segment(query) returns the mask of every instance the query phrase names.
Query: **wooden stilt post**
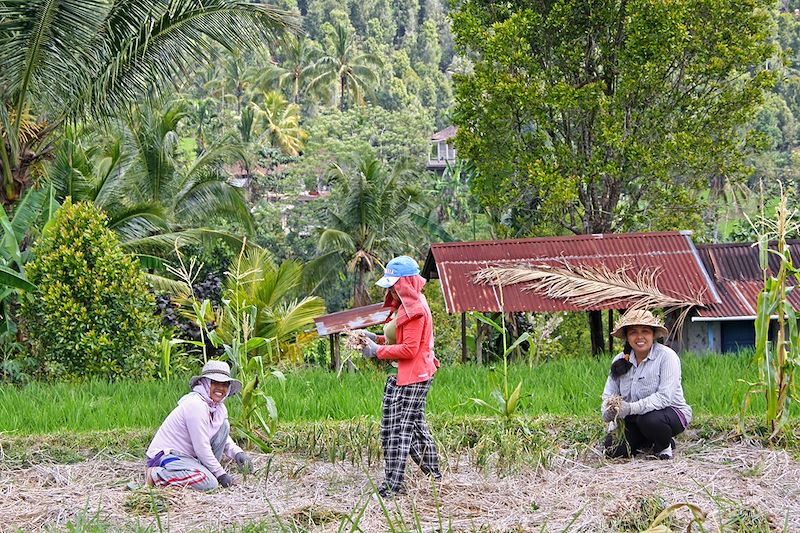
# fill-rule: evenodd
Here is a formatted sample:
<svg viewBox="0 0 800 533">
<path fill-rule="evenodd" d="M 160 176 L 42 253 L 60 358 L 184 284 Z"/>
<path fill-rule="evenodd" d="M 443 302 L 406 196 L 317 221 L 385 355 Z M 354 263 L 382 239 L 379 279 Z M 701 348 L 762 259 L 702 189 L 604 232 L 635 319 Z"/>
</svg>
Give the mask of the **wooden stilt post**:
<svg viewBox="0 0 800 533">
<path fill-rule="evenodd" d="M 329 335 L 330 345 L 331 367 L 332 371 L 336 372 L 340 371 L 341 363 L 339 345 L 339 333 L 334 333 Z"/>
<path fill-rule="evenodd" d="M 611 334 L 613 331 L 613 309 L 609 309 L 608 312 L 608 353 L 609 355 L 613 354 L 613 342 L 614 338 Z"/>
<path fill-rule="evenodd" d="M 466 313 L 462 311 L 461 318 L 461 362 L 466 363 L 468 359 L 468 353 L 466 341 Z"/>
</svg>

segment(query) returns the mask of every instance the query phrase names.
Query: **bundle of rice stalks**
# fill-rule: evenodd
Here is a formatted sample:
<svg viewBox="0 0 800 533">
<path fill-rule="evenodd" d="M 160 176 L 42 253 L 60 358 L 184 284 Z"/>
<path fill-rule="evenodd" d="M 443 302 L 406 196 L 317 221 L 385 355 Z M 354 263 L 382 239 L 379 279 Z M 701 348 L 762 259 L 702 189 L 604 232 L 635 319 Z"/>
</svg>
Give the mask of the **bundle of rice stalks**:
<svg viewBox="0 0 800 533">
<path fill-rule="evenodd" d="M 346 342 L 346 347 L 350 350 L 360 352 L 367 344 L 367 338 L 363 330 L 351 330 L 347 328 L 343 331 L 347 337 Z"/>
<path fill-rule="evenodd" d="M 613 410 L 616 414 L 614 420 L 608 423 L 607 431 L 612 434 L 612 447 L 615 448 L 623 443 L 625 439 L 625 423 L 623 418 L 619 418 L 618 413 L 624 398 L 620 396 L 616 395 L 608 398 L 604 403 L 604 410 Z"/>
<path fill-rule="evenodd" d="M 160 514 L 166 512 L 171 506 L 177 502 L 177 497 L 173 491 L 167 491 L 157 490 L 147 487 L 143 487 L 133 491 L 126 499 L 124 503 L 124 508 L 129 512 L 134 514 L 145 515 Z"/>
</svg>

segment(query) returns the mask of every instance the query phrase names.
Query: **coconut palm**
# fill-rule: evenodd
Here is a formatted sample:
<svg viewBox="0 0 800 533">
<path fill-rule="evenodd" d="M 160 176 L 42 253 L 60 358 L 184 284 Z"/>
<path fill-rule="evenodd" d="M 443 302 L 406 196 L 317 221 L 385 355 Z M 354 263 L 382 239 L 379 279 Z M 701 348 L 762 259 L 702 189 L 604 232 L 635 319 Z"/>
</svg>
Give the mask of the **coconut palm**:
<svg viewBox="0 0 800 533">
<path fill-rule="evenodd" d="M 327 225 L 320 232 L 318 242 L 319 256 L 310 264 L 311 273 L 324 273 L 321 279 L 345 269 L 353 275 L 353 303 L 357 306 L 368 305 L 367 284 L 368 278 L 376 265 L 396 254 L 413 248 L 419 244 L 419 230 L 412 219 L 423 206 L 422 194 L 418 188 L 405 182 L 411 174 L 399 164 L 389 171 L 372 154 L 362 156 L 352 167 L 334 166 L 332 176 L 336 183 L 331 206 L 327 210 Z"/>
<path fill-rule="evenodd" d="M 321 55 L 319 48 L 315 46 L 310 39 L 301 37 L 290 37 L 279 49 L 282 60 L 274 66 L 269 74 L 270 78 L 277 79 L 279 87 L 289 89 L 293 103 L 300 105 L 300 98 L 308 81 L 312 78 L 316 68 L 316 63 Z"/>
<path fill-rule="evenodd" d="M 263 104 L 260 106 L 256 103 L 251 104 L 256 111 L 256 121 L 263 131 L 260 140 L 268 142 L 274 147 L 280 149 L 285 155 L 298 156 L 302 150 L 305 141 L 308 137 L 308 133 L 300 127 L 300 110 L 297 104 L 287 102 L 280 93 L 271 91 L 263 95 Z"/>
<path fill-rule="evenodd" d="M 42 160 L 53 150 L 53 140 L 66 120 L 112 115 L 149 91 L 168 86 L 169 82 L 180 78 L 189 66 L 209 59 L 216 45 L 229 49 L 260 47 L 297 26 L 292 17 L 270 5 L 239 0 L 58 0 L 1 0 L 0 5 L 0 100 L 0 159 L 3 201 L 9 204 L 17 199 Z"/>
<path fill-rule="evenodd" d="M 332 49 L 327 51 L 319 60 L 316 65 L 318 73 L 309 83 L 308 90 L 313 91 L 328 87 L 334 89 L 340 110 L 346 110 L 348 97 L 359 104 L 364 104 L 364 92 L 377 82 L 378 75 L 377 71 L 383 64 L 380 58 L 374 54 L 364 53 L 359 50 L 357 41 L 343 25 L 336 25 L 332 42 Z"/>
<path fill-rule="evenodd" d="M 109 226 L 118 234 L 123 245 L 134 251 L 153 253 L 172 249 L 176 239 L 183 243 L 193 242 L 206 237 L 227 235 L 207 227 L 210 219 L 223 218 L 238 224 L 250 233 L 253 228 L 252 219 L 240 190 L 229 184 L 221 163 L 244 156 L 238 145 L 227 140 L 209 147 L 190 163 L 184 163 L 180 158 L 177 130 L 179 123 L 186 115 L 182 104 L 171 104 L 162 111 L 149 105 L 133 109 L 120 126 L 118 136 L 104 146 L 93 137 L 109 137 L 104 133 L 98 135 L 84 134 L 91 148 L 84 147 L 79 133 L 70 128 L 65 129 L 66 137 L 59 149 L 49 175 L 58 192 L 58 198 L 69 196 L 76 200 L 90 200 L 109 214 Z"/>
</svg>

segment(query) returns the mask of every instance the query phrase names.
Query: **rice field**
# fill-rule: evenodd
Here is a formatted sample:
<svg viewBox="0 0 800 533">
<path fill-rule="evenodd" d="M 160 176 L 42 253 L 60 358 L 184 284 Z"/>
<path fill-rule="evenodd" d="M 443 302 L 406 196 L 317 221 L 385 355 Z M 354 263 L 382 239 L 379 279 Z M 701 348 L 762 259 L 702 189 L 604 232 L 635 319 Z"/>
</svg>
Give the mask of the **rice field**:
<svg viewBox="0 0 800 533">
<path fill-rule="evenodd" d="M 67 431 L 79 432 L 130 429 L 155 429 L 187 389 L 185 375 L 169 383 L 156 381 L 140 382 L 33 383 L 22 387 L 0 385 L 0 431 L 19 435 Z M 359 417 L 378 417 L 386 368 L 369 367 L 355 373 L 343 372 L 340 376 L 323 369 L 286 370 L 286 382 L 271 381 L 269 389 L 277 404 L 281 422 L 347 420 Z M 550 415 L 584 418 L 596 416 L 609 361 L 588 356 L 545 362 L 532 367 L 522 364 L 510 365 L 509 380 L 513 387 L 522 380 L 525 397 L 519 414 L 530 417 Z M 748 355 L 688 355 L 682 356 L 684 392 L 688 401 L 698 415 L 719 416 L 736 416 L 746 387 L 740 380 L 753 381 L 758 377 Z M 491 402 L 491 392 L 501 386 L 500 368 L 469 365 L 444 366 L 438 373 L 428 398 L 428 412 L 434 415 L 470 416 L 489 414 L 470 400 L 477 397 Z M 753 406 L 755 414 L 764 409 L 757 397 Z M 229 409 L 235 413 L 237 401 L 228 401 Z"/>
</svg>

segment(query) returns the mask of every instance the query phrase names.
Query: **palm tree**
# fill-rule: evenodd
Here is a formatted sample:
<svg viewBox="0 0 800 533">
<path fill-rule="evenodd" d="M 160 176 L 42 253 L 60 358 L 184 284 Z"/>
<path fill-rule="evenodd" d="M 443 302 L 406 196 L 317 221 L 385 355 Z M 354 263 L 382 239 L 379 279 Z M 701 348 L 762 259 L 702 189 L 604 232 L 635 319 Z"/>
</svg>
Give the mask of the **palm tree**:
<svg viewBox="0 0 800 533">
<path fill-rule="evenodd" d="M 313 45 L 311 39 L 293 36 L 287 39 L 284 45 L 279 48 L 282 59 L 275 65 L 267 75 L 271 79 L 276 79 L 280 88 L 289 88 L 293 103 L 300 105 L 300 97 L 303 92 L 308 81 L 314 74 L 317 62 L 321 55 L 319 48 Z"/>
<path fill-rule="evenodd" d="M 264 94 L 262 107 L 254 103 L 252 105 L 256 112 L 258 123 L 264 130 L 260 140 L 267 141 L 274 147 L 279 148 L 285 155 L 298 156 L 302 150 L 305 141 L 308 137 L 308 133 L 300 127 L 300 110 L 297 104 L 287 102 L 280 93 L 272 91 Z"/>
<path fill-rule="evenodd" d="M 364 104 L 363 93 L 377 82 L 377 71 L 383 64 L 380 58 L 374 54 L 364 53 L 359 50 L 357 42 L 344 26 L 337 25 L 333 36 L 332 49 L 322 56 L 317 63 L 316 68 L 320 73 L 309 82 L 308 90 L 312 91 L 321 88 L 334 86 L 341 112 L 347 109 L 347 95 L 351 95 L 353 100 L 359 104 Z"/>
<path fill-rule="evenodd" d="M 178 124 L 187 115 L 181 105 L 172 104 L 163 111 L 147 106 L 131 111 L 122 125 L 118 136 L 105 146 L 86 135 L 92 148 L 84 148 L 79 132 L 66 128 L 66 137 L 59 149 L 49 175 L 58 192 L 59 200 L 69 195 L 75 200 L 90 200 L 109 214 L 109 225 L 119 236 L 123 246 L 137 252 L 157 253 L 172 249 L 176 239 L 183 243 L 194 242 L 204 238 L 221 237 L 240 244 L 240 240 L 207 227 L 210 219 L 224 218 L 240 225 L 250 233 L 253 229 L 252 218 L 240 190 L 229 184 L 221 163 L 245 156 L 237 144 L 227 141 L 210 146 L 190 163 L 182 163 L 179 150 Z"/>
<path fill-rule="evenodd" d="M 273 6 L 239 0 L 139 0 L 135 1 L 81 0 L 0 0 L 0 157 L 3 203 L 12 203 L 18 198 L 42 160 L 53 150 L 53 140 L 67 119 L 79 120 L 89 117 L 108 117 L 149 92 L 180 78 L 185 69 L 199 61 L 208 61 L 215 45 L 230 49 L 262 46 L 275 41 L 278 36 L 298 27 L 295 20 Z"/>
<path fill-rule="evenodd" d="M 422 194 L 417 187 L 404 183 L 404 178 L 409 178 L 410 172 L 398 165 L 389 172 L 371 153 L 361 157 L 351 169 L 334 165 L 332 177 L 336 182 L 332 203 L 327 212 L 327 226 L 320 231 L 317 248 L 320 254 L 310 265 L 311 273 L 322 272 L 321 279 L 344 269 L 353 274 L 353 305 L 358 306 L 368 305 L 367 280 L 374 267 L 397 253 L 411 249 L 419 244 L 419 231 L 414 222 L 414 217 L 423 206 Z"/>
</svg>

